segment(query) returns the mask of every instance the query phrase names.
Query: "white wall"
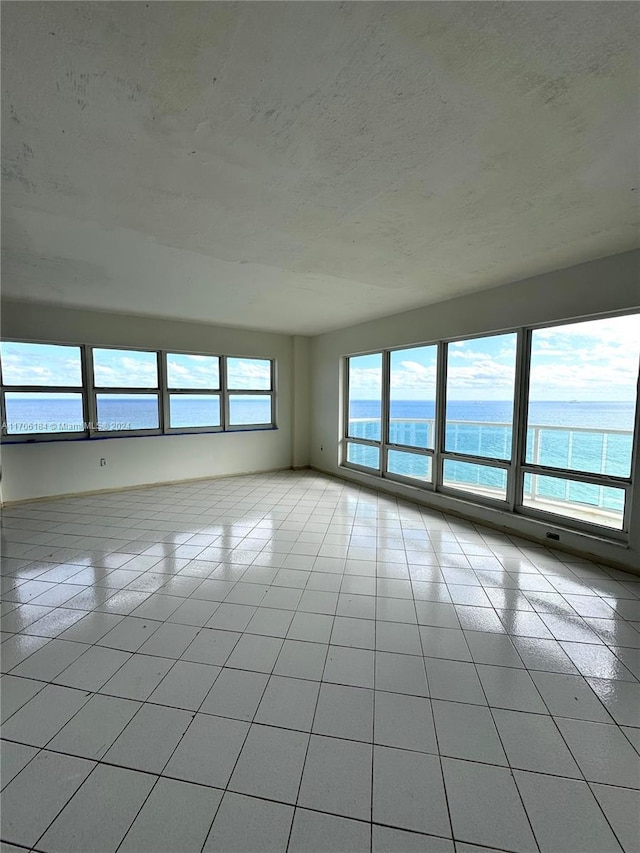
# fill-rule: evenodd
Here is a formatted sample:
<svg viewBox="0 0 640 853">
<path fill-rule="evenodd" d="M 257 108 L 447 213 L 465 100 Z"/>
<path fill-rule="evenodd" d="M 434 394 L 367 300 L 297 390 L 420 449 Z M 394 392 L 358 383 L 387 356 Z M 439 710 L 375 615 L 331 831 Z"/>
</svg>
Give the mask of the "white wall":
<svg viewBox="0 0 640 853">
<path fill-rule="evenodd" d="M 311 403 L 310 390 L 310 338 L 296 335 L 293 339 L 294 372 L 292 467 L 297 468 L 306 467 L 309 463 L 310 441 L 310 407 Z"/>
<path fill-rule="evenodd" d="M 338 467 L 341 395 L 340 390 L 340 359 L 348 354 L 431 341 L 440 338 L 478 334 L 534 324 L 624 310 L 640 306 L 640 251 L 634 251 L 565 269 L 545 275 L 317 336 L 311 340 L 311 465 L 326 472 L 337 474 L 367 485 L 419 500 L 442 509 L 452 509 L 480 521 L 487 521 L 527 535 L 542 538 L 552 526 L 459 500 L 407 487 Z M 561 542 L 567 547 L 640 570 L 640 458 L 635 458 L 635 490 L 632 512 L 632 537 L 628 549 L 576 533 L 561 532 Z"/>
<path fill-rule="evenodd" d="M 2 498 L 6 502 L 56 495 L 133 486 L 170 481 L 286 468 L 292 466 L 293 424 L 294 341 L 290 336 L 209 325 L 64 308 L 48 305 L 6 300 L 2 307 L 2 337 L 28 340 L 208 352 L 244 356 L 277 358 L 277 430 L 227 433 L 98 439 L 2 445 Z M 309 464 L 305 456 L 304 423 L 297 419 L 301 436 L 297 446 L 296 465 Z M 100 457 L 107 458 L 107 467 L 99 467 Z M 300 347 L 304 357 L 304 343 Z"/>
</svg>

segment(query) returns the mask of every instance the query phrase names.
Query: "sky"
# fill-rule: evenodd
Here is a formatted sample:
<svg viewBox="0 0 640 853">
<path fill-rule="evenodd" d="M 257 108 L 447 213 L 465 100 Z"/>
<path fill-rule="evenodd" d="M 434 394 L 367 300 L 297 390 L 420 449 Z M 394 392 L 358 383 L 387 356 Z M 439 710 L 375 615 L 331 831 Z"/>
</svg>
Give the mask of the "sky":
<svg viewBox="0 0 640 853">
<path fill-rule="evenodd" d="M 219 360 L 215 357 L 179 354 L 167 354 L 167 383 L 169 388 L 210 389 L 219 389 Z"/>
<path fill-rule="evenodd" d="M 4 385 L 29 385 L 82 387 L 80 347 L 4 342 L 0 346 Z M 155 352 L 146 352 L 95 348 L 94 353 L 95 386 L 106 387 L 146 388 L 157 386 L 157 365 Z M 215 389 L 219 387 L 218 357 L 177 354 L 168 354 L 168 387 L 191 389 Z M 239 390 L 261 390 L 270 388 L 270 361 L 257 359 L 228 358 L 229 387 Z"/>
<path fill-rule="evenodd" d="M 622 317 L 603 319 L 536 330 L 532 334 L 531 380 L 530 399 L 542 401 L 635 401 L 640 345 L 640 314 Z M 510 333 L 450 343 L 448 350 L 448 399 L 453 400 L 511 400 L 513 395 L 516 335 Z M 80 347 L 2 342 L 1 347 L 4 384 L 82 387 Z M 391 354 L 391 400 L 434 399 L 436 378 L 436 346 L 425 346 L 396 351 Z M 96 384 L 108 387 L 154 388 L 157 383 L 155 352 L 94 349 Z M 218 388 L 217 357 L 175 354 L 169 357 L 169 386 L 197 390 Z M 381 355 L 369 355 L 350 358 L 350 379 L 351 399 L 377 399 L 380 395 Z M 267 390 L 270 386 L 270 364 L 268 360 L 228 358 L 228 386 L 236 390 Z"/>
<path fill-rule="evenodd" d="M 631 402 L 635 401 L 640 349 L 640 314 L 590 321 L 533 331 L 532 346 L 530 399 L 537 401 L 618 401 Z M 512 400 L 514 384 L 516 334 L 510 333 L 450 343 L 448 350 L 447 392 L 449 400 Z M 391 398 L 397 400 L 434 399 L 436 376 L 435 347 L 416 347 L 392 353 Z M 380 355 L 357 356 L 350 360 L 350 379 L 351 399 L 375 399 L 379 396 L 381 369 Z"/>
<path fill-rule="evenodd" d="M 623 317 L 604 319 L 534 331 L 532 339 L 531 383 L 531 400 L 621 401 L 634 402 L 636 395 L 640 349 L 640 313 Z"/>
</svg>

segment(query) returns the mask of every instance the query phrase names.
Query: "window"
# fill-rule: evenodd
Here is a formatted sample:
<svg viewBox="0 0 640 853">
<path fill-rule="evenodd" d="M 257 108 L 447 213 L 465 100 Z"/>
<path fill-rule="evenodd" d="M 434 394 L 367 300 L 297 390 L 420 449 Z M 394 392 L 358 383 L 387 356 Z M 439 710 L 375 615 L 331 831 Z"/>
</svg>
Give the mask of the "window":
<svg viewBox="0 0 640 853">
<path fill-rule="evenodd" d="M 421 488 L 498 506 L 503 509 L 618 539 L 627 538 L 629 527 L 632 461 L 638 439 L 635 431 L 640 353 L 640 313 L 574 322 L 347 357 L 345 361 L 348 387 L 341 454 L 345 466 Z"/>
<path fill-rule="evenodd" d="M 418 480 L 426 482 L 430 482 L 432 478 L 432 466 L 431 457 L 426 455 L 421 455 L 389 448 L 387 454 L 387 473 L 401 477 Z"/>
<path fill-rule="evenodd" d="M 622 530 L 630 479 L 640 351 L 640 315 L 601 319 L 532 330 L 531 337 L 523 506 L 537 512 L 550 513 Z"/>
<path fill-rule="evenodd" d="M 354 465 L 361 467 L 377 470 L 380 466 L 380 448 L 373 446 L 350 442 L 347 448 L 347 461 Z"/>
<path fill-rule="evenodd" d="M 625 504 L 625 491 L 600 484 L 545 475 L 524 473 L 523 505 L 528 508 L 617 529 L 622 529 Z"/>
<path fill-rule="evenodd" d="M 74 346 L 12 342 L 3 342 L 0 346 L 2 373 L 4 416 L 4 431 L 7 435 L 28 436 L 82 433 L 86 430 L 82 385 L 82 369 L 81 348 Z"/>
<path fill-rule="evenodd" d="M 382 360 L 382 353 L 372 354 L 348 358 L 348 437 L 363 438 L 373 441 L 381 441 Z"/>
<path fill-rule="evenodd" d="M 92 352 L 93 366 L 93 378 L 96 406 L 96 430 L 100 432 L 138 431 L 149 431 L 158 430 L 160 426 L 158 370 L 157 353 L 145 351 L 94 348 Z M 144 391 L 131 393 L 131 389 L 144 389 Z"/>
<path fill-rule="evenodd" d="M 271 361 L 264 359 L 242 358 L 227 358 L 227 386 L 229 390 L 270 391 L 272 383 L 271 370 Z"/>
<path fill-rule="evenodd" d="M 487 465 L 445 458 L 443 462 L 443 485 L 449 488 L 470 492 L 480 497 L 502 500 L 506 500 L 507 494 L 507 470 Z"/>
<path fill-rule="evenodd" d="M 443 454 L 444 458 L 442 483 L 445 487 L 471 492 L 481 498 L 507 501 L 507 465 L 510 461 L 512 452 L 517 334 L 510 334 L 454 341 L 447 344 L 446 401 Z M 499 460 L 506 463 L 504 468 L 472 461 L 476 458 Z"/>
<path fill-rule="evenodd" d="M 218 357 L 199 355 L 166 353 L 166 369 L 169 410 L 168 415 L 169 429 L 185 430 L 209 429 L 221 426 L 220 366 Z"/>
<path fill-rule="evenodd" d="M 275 428 L 275 360 L 266 358 L 238 357 L 73 345 L 6 341 L 0 344 L 0 404 L 3 438 L 12 442 L 61 438 L 87 438 L 184 432 L 207 432 Z"/>
<path fill-rule="evenodd" d="M 385 475 L 393 478 L 430 482 L 432 478 L 432 453 L 435 442 L 437 367 L 437 345 L 391 351 L 389 355 L 389 417 Z"/>
<path fill-rule="evenodd" d="M 428 449 L 434 448 L 437 369 L 437 346 L 428 346 L 390 352 L 390 386 L 389 391 L 390 405 L 389 444 Z"/>
<path fill-rule="evenodd" d="M 509 334 L 452 342 L 447 345 L 447 368 L 445 446 L 445 451 L 468 456 L 478 456 L 509 461 L 511 455 L 514 397 L 516 344 L 517 334 Z"/>
<path fill-rule="evenodd" d="M 368 355 L 352 356 L 347 361 L 347 388 L 348 392 L 346 430 L 347 436 L 346 463 L 379 473 L 381 465 L 382 431 L 382 352 Z"/>
<path fill-rule="evenodd" d="M 244 428 L 254 426 L 274 426 L 273 376 L 272 361 L 265 359 L 226 357 L 227 423 L 230 428 Z"/>
</svg>

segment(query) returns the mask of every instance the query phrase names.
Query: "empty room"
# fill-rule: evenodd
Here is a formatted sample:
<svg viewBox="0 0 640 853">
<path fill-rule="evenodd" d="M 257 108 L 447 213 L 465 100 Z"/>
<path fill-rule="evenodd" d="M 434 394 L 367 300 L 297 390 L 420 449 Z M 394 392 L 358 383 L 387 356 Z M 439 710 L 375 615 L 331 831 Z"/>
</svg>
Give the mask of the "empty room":
<svg viewBox="0 0 640 853">
<path fill-rule="evenodd" d="M 1 414 L 0 851 L 9 853 L 640 853 L 640 155 L 640 5 L 626 2 L 190 2 L 55 2 L 2 2 L 2 169 Z"/>
</svg>

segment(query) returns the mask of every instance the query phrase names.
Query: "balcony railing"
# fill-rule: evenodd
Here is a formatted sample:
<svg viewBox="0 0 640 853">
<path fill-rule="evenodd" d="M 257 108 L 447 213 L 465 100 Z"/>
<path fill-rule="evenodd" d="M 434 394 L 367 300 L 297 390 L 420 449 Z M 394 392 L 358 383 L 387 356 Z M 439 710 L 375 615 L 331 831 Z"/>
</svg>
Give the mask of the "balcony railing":
<svg viewBox="0 0 640 853">
<path fill-rule="evenodd" d="M 553 476 L 553 468 L 616 477 L 629 477 L 633 433 L 629 430 L 604 428 L 570 427 L 551 425 L 529 425 L 527 432 L 526 464 L 545 466 L 549 473 L 525 473 L 523 501 L 526 505 L 615 527 L 621 527 L 624 505 L 624 491 L 613 486 L 581 482 Z M 446 425 L 446 451 L 474 456 L 507 460 L 511 457 L 512 424 L 449 420 Z M 389 444 L 420 448 L 432 447 L 434 443 L 435 419 L 391 418 L 389 425 Z M 490 495 L 494 487 L 491 480 L 493 469 L 479 465 L 457 467 L 454 479 L 461 489 L 467 486 Z M 380 440 L 380 419 L 350 418 L 350 433 L 352 438 Z M 411 458 L 408 454 L 403 457 L 407 466 L 406 475 L 412 476 Z"/>
</svg>

